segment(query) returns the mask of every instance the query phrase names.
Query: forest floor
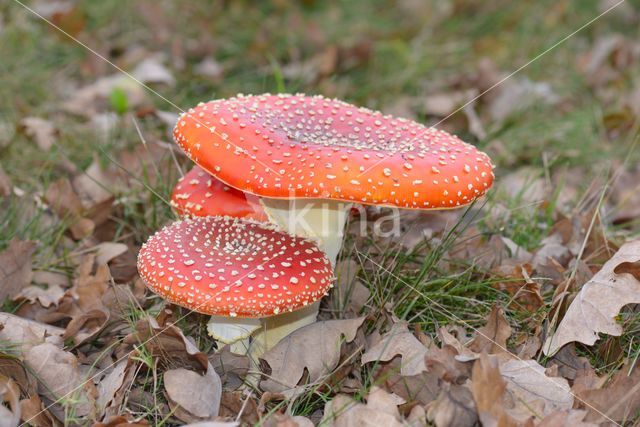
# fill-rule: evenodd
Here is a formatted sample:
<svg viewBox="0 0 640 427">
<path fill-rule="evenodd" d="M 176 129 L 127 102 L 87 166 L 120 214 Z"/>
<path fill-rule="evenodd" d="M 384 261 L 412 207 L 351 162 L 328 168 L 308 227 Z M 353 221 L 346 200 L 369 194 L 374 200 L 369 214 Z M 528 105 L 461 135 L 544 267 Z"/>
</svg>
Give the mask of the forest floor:
<svg viewBox="0 0 640 427">
<path fill-rule="evenodd" d="M 349 425 L 367 420 L 377 425 L 507 425 L 637 425 L 640 421 L 640 106 L 640 5 L 631 2 L 599 1 L 374 1 L 156 2 L 8 1 L 0 5 L 0 268 L 0 383 L 9 425 L 89 425 L 96 419 L 104 425 L 174 425 L 209 420 L 265 425 Z M 440 127 L 487 152 L 497 166 L 494 189 L 467 209 L 442 213 L 402 212 L 401 233 L 391 236 L 357 235 L 386 211 L 369 209 L 367 219 L 352 217 L 336 270 L 337 285 L 321 306 L 321 321 L 286 339 L 291 353 L 266 355 L 260 366 L 264 380 L 255 388 L 240 386 L 251 365 L 247 357 L 216 349 L 206 330 L 207 317 L 164 302 L 145 288 L 135 270 L 139 247 L 154 232 L 177 218 L 167 202 L 174 184 L 192 165 L 172 141 L 171 130 L 181 110 L 210 99 L 265 92 L 321 94 Z M 337 343 L 307 345 L 311 336 L 336 337 Z"/>
</svg>

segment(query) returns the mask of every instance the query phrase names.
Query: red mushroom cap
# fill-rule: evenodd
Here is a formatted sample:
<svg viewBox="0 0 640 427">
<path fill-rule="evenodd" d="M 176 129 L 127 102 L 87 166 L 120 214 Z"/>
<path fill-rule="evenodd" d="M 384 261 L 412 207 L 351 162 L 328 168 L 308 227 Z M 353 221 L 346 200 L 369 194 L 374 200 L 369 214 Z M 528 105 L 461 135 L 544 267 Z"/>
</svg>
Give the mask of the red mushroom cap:
<svg viewBox="0 0 640 427">
<path fill-rule="evenodd" d="M 467 204 L 484 194 L 493 182 L 492 165 L 488 156 L 446 132 L 411 121 L 319 96 L 265 94 L 254 96 L 241 96 L 201 104 L 181 116 L 174 130 L 175 140 L 192 160 L 219 179 L 243 191 L 271 198 L 322 198 L 419 209 L 451 208 Z"/>
<path fill-rule="evenodd" d="M 267 217 L 256 196 L 242 192 L 221 182 L 200 167 L 196 166 L 180 179 L 173 190 L 170 202 L 180 215 L 189 216 L 221 216 L 244 217 L 261 221 L 266 221 Z"/>
<path fill-rule="evenodd" d="M 297 309 L 321 299 L 331 286 L 333 272 L 328 259 L 311 241 L 287 234 L 270 225 L 242 219 L 226 217 L 198 217 L 173 223 L 153 235 L 142 247 L 138 256 L 138 269 L 143 280 L 151 290 L 171 302 L 201 313 L 245 317 L 265 317 Z"/>
</svg>

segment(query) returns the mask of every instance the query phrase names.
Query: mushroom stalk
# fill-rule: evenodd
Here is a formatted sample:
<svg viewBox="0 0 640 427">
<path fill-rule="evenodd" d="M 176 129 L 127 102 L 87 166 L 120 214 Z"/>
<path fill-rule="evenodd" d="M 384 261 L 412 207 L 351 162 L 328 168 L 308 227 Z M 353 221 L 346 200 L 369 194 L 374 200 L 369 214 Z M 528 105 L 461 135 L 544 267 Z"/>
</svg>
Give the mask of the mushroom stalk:
<svg viewBox="0 0 640 427">
<path fill-rule="evenodd" d="M 351 203 L 320 199 L 284 199 L 260 198 L 260 202 L 270 221 L 293 235 L 308 238 L 315 242 L 334 266 L 342 245 L 345 224 L 349 214 Z M 248 354 L 255 359 L 274 346 L 282 339 L 297 329 L 315 322 L 319 311 L 319 301 L 301 309 L 260 319 L 229 318 L 213 316 L 208 325 L 209 334 L 223 344 L 230 344 L 231 351 L 240 354 Z M 252 335 L 252 342 L 248 345 L 247 338 Z"/>
<path fill-rule="evenodd" d="M 260 198 L 260 202 L 270 221 L 293 235 L 309 238 L 315 242 L 334 267 L 343 242 L 345 224 L 352 204 L 339 201 L 318 199 L 284 199 Z M 301 327 L 314 323 L 317 318 L 320 303 L 316 302 L 300 310 L 263 319 L 263 326 L 254 333 L 250 351 L 250 355 L 257 357 L 274 346 L 282 339 Z"/>
<path fill-rule="evenodd" d="M 248 354 L 256 359 L 292 332 L 302 327 L 315 322 L 319 307 L 319 302 L 315 302 L 303 308 L 290 312 L 264 318 L 233 318 L 221 316 L 211 316 L 207 326 L 208 333 L 221 345 L 230 345 L 230 351 L 236 354 Z M 250 342 L 249 337 L 252 337 Z"/>
<path fill-rule="evenodd" d="M 342 245 L 345 224 L 352 204 L 345 202 L 326 199 L 278 199 L 261 197 L 260 202 L 270 221 L 293 235 L 309 238 L 315 242 L 334 266 Z"/>
</svg>

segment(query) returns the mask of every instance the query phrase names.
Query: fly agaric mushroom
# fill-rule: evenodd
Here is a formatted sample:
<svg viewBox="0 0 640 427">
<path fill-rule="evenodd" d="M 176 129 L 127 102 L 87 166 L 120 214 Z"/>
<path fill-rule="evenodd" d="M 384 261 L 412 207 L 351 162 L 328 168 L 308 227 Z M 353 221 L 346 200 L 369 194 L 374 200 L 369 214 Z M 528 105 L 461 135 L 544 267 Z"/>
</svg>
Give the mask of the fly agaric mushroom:
<svg viewBox="0 0 640 427">
<path fill-rule="evenodd" d="M 221 182 L 196 165 L 183 177 L 177 183 L 172 193 L 170 202 L 180 215 L 187 216 L 220 216 L 243 217 L 260 221 L 264 221 L 268 219 L 261 206 L 256 196 L 242 192 Z"/>
<path fill-rule="evenodd" d="M 314 239 L 333 265 L 341 248 L 343 229 L 351 204 L 355 203 L 413 209 L 449 209 L 466 205 L 485 194 L 494 181 L 493 167 L 487 155 L 446 132 L 411 121 L 325 97 L 283 94 L 277 95 L 238 96 L 201 104 L 183 114 L 174 129 L 174 139 L 194 162 L 221 181 L 243 192 L 257 195 L 269 219 L 292 234 Z M 300 326 L 315 321 L 318 306 L 317 302 L 307 318 L 300 322 Z"/>
<path fill-rule="evenodd" d="M 412 209 L 447 209 L 463 206 L 483 195 L 491 187 L 494 177 L 489 157 L 453 135 L 412 121 L 320 96 L 263 94 L 237 97 L 202 103 L 182 115 L 174 129 L 174 139 L 193 161 L 221 181 L 244 192 L 257 195 L 271 221 L 292 233 L 314 239 L 334 264 L 342 243 L 342 233 L 350 204 L 356 203 Z"/>
<path fill-rule="evenodd" d="M 280 339 L 299 327 L 298 322 L 308 316 L 309 307 L 324 296 L 331 286 L 333 272 L 330 262 L 312 241 L 280 231 L 273 225 L 238 218 L 211 216 L 192 218 L 170 224 L 149 238 L 139 251 L 138 268 L 141 277 L 150 289 L 168 301 L 198 312 L 213 315 L 208 327 L 214 338 L 225 343 L 235 343 L 246 338 L 257 329 L 264 329 L 255 345 L 257 354 L 275 345 Z M 238 344 L 232 350 L 239 351 Z"/>
</svg>

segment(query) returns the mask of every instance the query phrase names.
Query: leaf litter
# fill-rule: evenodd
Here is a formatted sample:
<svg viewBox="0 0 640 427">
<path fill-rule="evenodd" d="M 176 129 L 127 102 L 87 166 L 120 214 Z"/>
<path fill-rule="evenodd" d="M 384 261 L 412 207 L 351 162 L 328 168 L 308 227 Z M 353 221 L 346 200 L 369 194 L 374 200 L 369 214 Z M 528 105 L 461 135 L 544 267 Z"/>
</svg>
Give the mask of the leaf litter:
<svg viewBox="0 0 640 427">
<path fill-rule="evenodd" d="M 102 72 L 85 83 L 74 82 L 55 113 L 40 117 L 31 112 L 4 127 L 0 148 L 11 142 L 13 128 L 46 153 L 67 137 L 66 119 L 83 120 L 106 142 L 135 118 L 152 138 L 132 149 L 117 147 L 110 164 L 95 156 L 80 167 L 59 164 L 64 173 L 30 195 L 10 173 L 10 164 L 0 169 L 0 207 L 17 197 L 34 198 L 34 209 L 65 229 L 51 249 L 40 236 L 8 239 L 0 256 L 0 291 L 8 311 L 0 314 L 2 426 L 28 421 L 34 425 L 87 424 L 117 426 L 153 425 L 162 422 L 206 426 L 262 423 L 275 426 L 355 424 L 465 426 L 482 425 L 588 426 L 637 420 L 640 376 L 637 361 L 623 351 L 596 368 L 595 356 L 614 338 L 633 333 L 639 298 L 638 241 L 632 238 L 639 207 L 637 166 L 621 166 L 602 207 L 587 198 L 570 211 L 565 200 L 550 200 L 557 177 L 517 163 L 522 159 L 493 136 L 540 106 L 566 107 L 554 84 L 524 77 L 513 79 L 465 107 L 462 113 L 442 124 L 472 136 L 501 156 L 514 170 L 501 172 L 499 191 L 508 194 L 476 209 L 482 219 L 465 227 L 426 276 L 420 276 L 429 291 L 429 280 L 442 277 L 451 296 L 436 295 L 432 308 L 457 296 L 457 286 L 466 282 L 482 289 L 464 300 L 456 317 L 420 319 L 424 308 L 409 309 L 410 316 L 399 318 L 401 311 L 378 286 L 383 274 L 358 261 L 357 255 L 345 252 L 337 267 L 337 283 L 319 321 L 292 334 L 263 356 L 261 365 L 213 345 L 202 331 L 202 316 L 184 314 L 179 308 L 162 304 L 147 291 L 135 272 L 135 254 L 148 230 L 138 230 L 128 214 L 150 207 L 148 190 L 168 183 L 156 170 L 174 170 L 174 151 L 165 141 L 177 115 L 151 107 L 149 94 L 126 76 Z M 639 116 L 638 87 L 621 96 L 615 89 L 638 58 L 637 42 L 617 34 L 595 39 L 578 58 L 576 67 L 599 98 L 614 110 L 603 116 L 608 138 L 620 133 Z M 340 96 L 346 90 L 332 77 L 376 62 L 376 41 L 360 40 L 325 43 L 317 28 L 306 28 L 312 45 L 320 47 L 305 57 L 296 51 L 282 69 L 283 76 Z M 141 81 L 166 88 L 179 87 L 186 48 L 196 78 L 221 82 L 236 67 L 213 48 L 175 44 L 173 58 L 131 45 L 118 60 Z M 469 73 L 430 83 L 425 95 L 394 97 L 383 110 L 409 117 L 445 118 L 506 75 L 486 57 Z M 384 252 L 400 251 L 409 259 L 401 267 L 403 277 L 418 277 L 422 261 L 443 243 L 463 217 L 459 212 L 423 213 L 402 213 L 403 236 L 370 241 L 370 254 L 383 265 L 390 263 Z M 84 28 L 84 18 L 72 2 L 57 2 L 46 13 L 76 35 Z M 511 226 L 516 222 L 535 224 L 542 234 L 529 240 Z M 114 91 L 126 97 L 126 111 L 110 112 Z M 519 216 L 524 207 L 537 213 L 551 212 L 549 218 Z M 579 193 L 574 181 L 561 188 L 564 195 Z M 150 21 L 171 22 L 168 18 L 147 10 Z M 247 389 L 246 378 L 260 373 L 260 382 Z M 421 8 L 414 2 L 403 2 L 403 8 Z M 571 180 L 582 180 L 585 174 L 575 173 Z M 519 207 L 508 206 L 508 200 L 518 200 Z M 484 290 L 498 296 L 487 300 Z M 610 223 L 623 228 L 611 232 Z"/>
</svg>

